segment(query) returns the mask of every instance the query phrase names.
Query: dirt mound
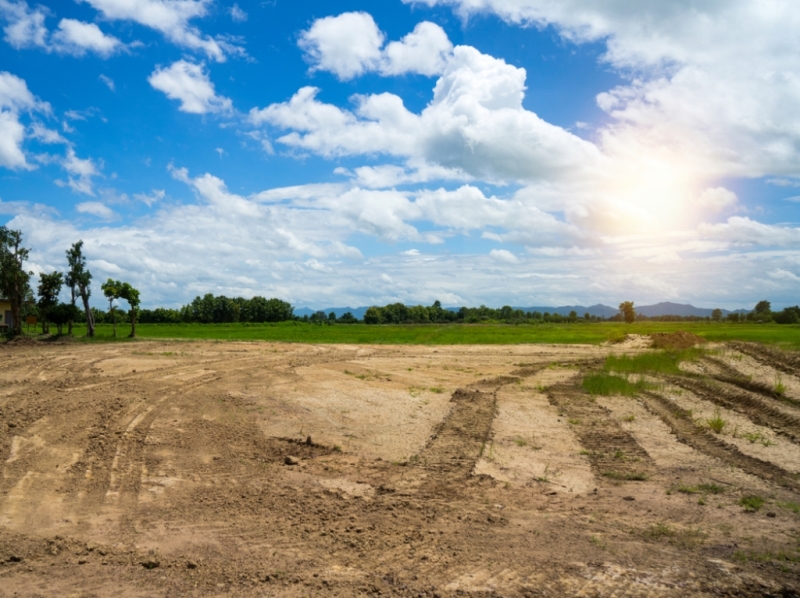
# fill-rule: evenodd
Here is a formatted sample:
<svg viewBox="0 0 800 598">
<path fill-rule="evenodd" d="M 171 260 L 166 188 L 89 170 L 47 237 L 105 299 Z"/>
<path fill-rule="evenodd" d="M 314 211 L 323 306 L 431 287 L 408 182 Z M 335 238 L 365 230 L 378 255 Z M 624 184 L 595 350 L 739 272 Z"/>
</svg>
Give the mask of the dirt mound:
<svg viewBox="0 0 800 598">
<path fill-rule="evenodd" d="M 652 348 L 674 350 L 688 349 L 698 344 L 709 342 L 702 337 L 686 331 L 677 331 L 672 333 L 654 333 L 650 335 L 652 342 Z"/>
</svg>

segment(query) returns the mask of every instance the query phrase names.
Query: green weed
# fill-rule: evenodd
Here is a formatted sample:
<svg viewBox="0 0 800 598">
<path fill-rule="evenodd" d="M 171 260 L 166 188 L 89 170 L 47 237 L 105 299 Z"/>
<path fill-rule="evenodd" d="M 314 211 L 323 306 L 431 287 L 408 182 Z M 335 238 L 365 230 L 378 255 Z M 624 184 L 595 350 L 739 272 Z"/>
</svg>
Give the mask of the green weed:
<svg viewBox="0 0 800 598">
<path fill-rule="evenodd" d="M 629 374 L 648 374 L 679 375 L 683 373 L 678 366 L 683 361 L 697 361 L 704 353 L 702 349 L 693 348 L 681 351 L 659 351 L 632 356 L 624 355 L 618 356 L 612 355 L 607 358 L 604 367 L 605 371 Z"/>
<path fill-rule="evenodd" d="M 631 422 L 635 421 L 636 417 L 636 416 L 631 414 L 631 415 L 624 416 L 622 419 L 622 421 L 627 422 Z"/>
<path fill-rule="evenodd" d="M 778 502 L 777 505 L 782 508 L 788 509 L 797 514 L 800 513 L 800 503 L 796 502 Z"/>
<path fill-rule="evenodd" d="M 752 513 L 756 512 L 761 509 L 765 502 L 763 498 L 759 496 L 755 495 L 742 497 L 739 501 L 739 505 L 745 509 L 745 512 Z"/>
<path fill-rule="evenodd" d="M 710 429 L 717 434 L 721 434 L 723 430 L 727 424 L 727 421 L 722 418 L 718 409 L 712 418 L 706 420 L 706 423 L 709 429 Z"/>
</svg>

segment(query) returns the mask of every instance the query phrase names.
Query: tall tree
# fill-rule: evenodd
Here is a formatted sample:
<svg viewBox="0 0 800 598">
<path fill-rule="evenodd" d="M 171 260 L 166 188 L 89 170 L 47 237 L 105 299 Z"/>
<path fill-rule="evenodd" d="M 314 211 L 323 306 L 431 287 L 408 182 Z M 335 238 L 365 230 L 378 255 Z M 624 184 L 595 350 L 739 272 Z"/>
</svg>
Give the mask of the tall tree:
<svg viewBox="0 0 800 598">
<path fill-rule="evenodd" d="M 21 306 L 30 289 L 29 284 L 31 273 L 24 271 L 23 264 L 29 256 L 29 250 L 22 247 L 22 232 L 11 230 L 4 226 L 0 226 L 0 295 L 4 295 L 11 305 L 12 325 L 8 332 L 10 337 L 22 335 Z"/>
<path fill-rule="evenodd" d="M 140 303 L 140 292 L 127 282 L 123 282 L 119 287 L 119 297 L 127 301 L 129 305 L 129 315 L 132 328 L 129 336 L 133 339 L 136 335 L 135 327 Z"/>
<path fill-rule="evenodd" d="M 93 337 L 95 332 L 95 322 L 94 317 L 89 305 L 89 298 L 91 294 L 90 284 L 92 279 L 92 275 L 86 267 L 86 259 L 82 253 L 83 241 L 81 240 L 72 245 L 70 249 L 66 251 L 67 258 L 69 266 L 69 270 L 66 275 L 67 284 L 71 286 L 72 290 L 72 303 L 75 304 L 75 294 L 76 288 L 83 304 L 86 317 L 87 327 L 87 336 Z"/>
<path fill-rule="evenodd" d="M 634 307 L 634 302 L 630 301 L 627 301 L 620 304 L 619 307 L 620 312 L 625 322 L 630 324 L 634 322 L 636 318 L 636 313 Z"/>
<path fill-rule="evenodd" d="M 119 299 L 121 297 L 120 293 L 123 283 L 109 278 L 105 283 L 100 284 L 105 297 L 109 300 L 109 311 L 112 317 L 113 325 L 113 335 L 116 339 L 117 334 L 116 315 L 114 301 Z"/>
<path fill-rule="evenodd" d="M 58 304 L 58 298 L 64 283 L 64 278 L 62 273 L 57 271 L 50 274 L 41 274 L 37 292 L 39 299 L 37 303 L 42 320 L 42 332 L 45 333 L 49 332 L 49 327 L 50 313 Z M 62 327 L 59 326 L 59 333 Z"/>
</svg>

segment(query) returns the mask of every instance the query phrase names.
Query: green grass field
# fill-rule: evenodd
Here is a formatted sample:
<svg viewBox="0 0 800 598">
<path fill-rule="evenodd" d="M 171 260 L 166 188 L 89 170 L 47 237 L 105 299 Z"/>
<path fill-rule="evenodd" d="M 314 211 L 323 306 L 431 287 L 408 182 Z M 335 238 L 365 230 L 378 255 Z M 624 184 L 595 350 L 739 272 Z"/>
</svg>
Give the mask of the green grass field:
<svg viewBox="0 0 800 598">
<path fill-rule="evenodd" d="M 323 326 L 301 323 L 288 322 L 276 324 L 221 324 L 137 325 L 138 339 L 229 340 L 345 344 L 412 344 L 429 345 L 550 343 L 555 344 L 596 344 L 611 340 L 622 340 L 628 333 L 645 334 L 683 330 L 695 333 L 711 341 L 743 340 L 774 344 L 787 349 L 800 350 L 800 327 L 774 324 L 678 323 L 645 322 L 628 325 L 621 323 L 518 325 L 492 324 L 460 325 L 343 325 Z M 95 342 L 112 341 L 112 325 L 98 325 Z M 131 327 L 123 324 L 118 327 L 119 340 L 124 340 Z M 75 327 L 75 337 L 82 337 L 85 333 L 85 327 Z"/>
</svg>

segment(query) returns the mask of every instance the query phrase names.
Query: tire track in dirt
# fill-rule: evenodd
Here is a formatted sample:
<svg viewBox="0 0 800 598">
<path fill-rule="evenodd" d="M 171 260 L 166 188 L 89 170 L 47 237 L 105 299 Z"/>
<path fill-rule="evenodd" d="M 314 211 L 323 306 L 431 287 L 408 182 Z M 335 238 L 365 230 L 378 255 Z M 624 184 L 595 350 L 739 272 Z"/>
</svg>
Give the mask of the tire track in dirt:
<svg viewBox="0 0 800 598">
<path fill-rule="evenodd" d="M 645 391 L 639 395 L 647 409 L 661 419 L 670 429 L 679 441 L 702 453 L 719 459 L 729 465 L 736 467 L 749 474 L 779 485 L 796 492 L 800 492 L 800 479 L 795 475 L 776 465 L 742 453 L 734 446 L 726 443 L 715 436 L 710 431 L 696 425 L 692 419 L 690 413 L 673 402 L 655 393 Z"/>
<path fill-rule="evenodd" d="M 561 384 L 550 388 L 547 395 L 551 405 L 558 407 L 560 417 L 567 419 L 570 424 L 570 428 L 586 451 L 593 468 L 602 476 L 616 480 L 627 481 L 644 480 L 656 472 L 655 464 L 648 453 L 642 448 L 631 434 L 623 429 L 608 409 L 600 405 L 588 394 L 569 384 Z"/>
<path fill-rule="evenodd" d="M 736 391 L 719 383 L 712 385 L 697 379 L 678 377 L 673 377 L 666 379 L 672 384 L 688 390 L 698 396 L 715 404 L 732 410 L 742 414 L 749 418 L 753 423 L 770 428 L 796 444 L 800 444 L 800 420 L 775 408 L 757 396 Z"/>
<path fill-rule="evenodd" d="M 760 344 L 740 342 L 732 342 L 728 345 L 736 350 L 749 356 L 761 363 L 788 374 L 795 376 L 800 376 L 800 356 L 782 352 Z"/>
<path fill-rule="evenodd" d="M 740 371 L 721 360 L 711 357 L 705 356 L 702 360 L 710 365 L 712 369 L 718 370 L 722 374 L 710 374 L 714 379 L 766 397 L 796 407 L 800 407 L 800 401 L 791 398 L 777 393 L 774 388 L 766 384 L 752 380 L 741 373 Z"/>
</svg>

